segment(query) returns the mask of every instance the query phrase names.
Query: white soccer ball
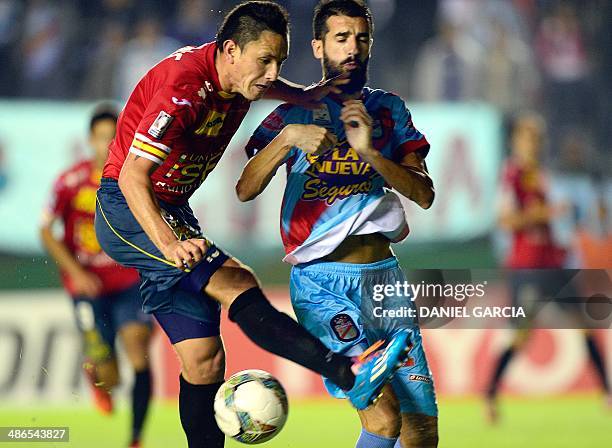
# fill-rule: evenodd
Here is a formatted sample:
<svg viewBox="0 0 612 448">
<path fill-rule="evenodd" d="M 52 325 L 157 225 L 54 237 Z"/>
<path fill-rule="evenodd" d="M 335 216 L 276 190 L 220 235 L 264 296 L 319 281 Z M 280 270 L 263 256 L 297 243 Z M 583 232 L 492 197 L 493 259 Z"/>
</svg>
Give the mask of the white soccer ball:
<svg viewBox="0 0 612 448">
<path fill-rule="evenodd" d="M 288 413 L 288 405 L 286 393 L 279 381 L 266 371 L 252 369 L 239 372 L 233 375 L 221 386 L 216 394 L 214 403 L 215 417 L 219 428 L 227 435 L 240 442 L 247 444 L 258 444 L 269 440 L 279 433 L 285 423 Z"/>
</svg>

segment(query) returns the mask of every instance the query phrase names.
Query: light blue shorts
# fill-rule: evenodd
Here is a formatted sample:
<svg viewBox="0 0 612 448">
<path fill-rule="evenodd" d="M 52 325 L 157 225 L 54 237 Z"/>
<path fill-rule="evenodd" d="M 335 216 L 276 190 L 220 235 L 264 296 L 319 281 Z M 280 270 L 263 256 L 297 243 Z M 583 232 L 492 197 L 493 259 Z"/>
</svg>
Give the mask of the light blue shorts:
<svg viewBox="0 0 612 448">
<path fill-rule="evenodd" d="M 392 381 L 392 385 L 400 402 L 402 412 L 437 416 L 437 406 L 433 380 L 424 352 L 419 327 L 415 320 L 408 318 L 377 318 L 374 309 L 380 302 L 373 300 L 374 285 L 393 285 L 405 282 L 405 277 L 399 266 L 396 258 L 390 258 L 379 262 L 367 264 L 321 262 L 306 263 L 292 267 L 290 287 L 292 304 L 299 323 L 333 351 L 353 357 L 363 352 L 368 346 L 381 339 L 389 340 L 399 328 L 410 328 L 412 332 L 409 358 L 405 365 L 398 370 Z M 345 398 L 343 391 L 325 377 L 325 385 L 329 393 L 336 398 Z M 388 297 L 389 303 L 403 305 L 408 308 L 415 308 L 409 297 Z"/>
</svg>

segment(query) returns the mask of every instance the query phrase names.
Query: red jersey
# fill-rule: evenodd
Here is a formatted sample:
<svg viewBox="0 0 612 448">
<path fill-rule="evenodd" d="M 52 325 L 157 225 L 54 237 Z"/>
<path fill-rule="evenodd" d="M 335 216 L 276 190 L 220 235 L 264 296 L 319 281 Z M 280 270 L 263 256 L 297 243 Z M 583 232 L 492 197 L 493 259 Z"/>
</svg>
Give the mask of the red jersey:
<svg viewBox="0 0 612 448">
<path fill-rule="evenodd" d="M 100 172 L 94 169 L 92 161 L 84 161 L 75 165 L 60 175 L 54 185 L 50 201 L 45 209 L 43 219 L 48 222 L 56 218 L 62 220 L 64 233 L 63 241 L 69 250 L 78 260 L 85 269 L 97 275 L 102 283 L 102 295 L 127 289 L 140 280 L 137 270 L 123 267 L 114 262 L 111 258 L 102 251 L 95 236 L 94 223 L 96 191 L 99 187 Z M 62 280 L 65 287 L 71 295 L 75 293 L 70 280 L 66 273 L 61 272 Z"/>
<path fill-rule="evenodd" d="M 154 191 L 159 199 L 177 205 L 184 204 L 215 167 L 249 109 L 250 102 L 240 95 L 229 95 L 222 91 L 215 66 L 216 43 L 212 42 L 198 47 L 185 47 L 172 54 L 152 68 L 137 84 L 119 118 L 116 137 L 110 146 L 110 152 L 102 176 L 117 179 L 129 151 L 161 165 L 151 176 Z"/>
<path fill-rule="evenodd" d="M 554 243 L 549 223 L 543 223 L 522 228 L 513 232 L 510 251 L 505 266 L 512 268 L 562 268 L 566 252 Z M 502 186 L 506 198 L 512 202 L 515 209 L 522 211 L 526 210 L 530 205 L 547 203 L 545 179 L 541 170 L 537 168 L 527 169 L 518 166 L 509 159 L 504 168 L 502 175 Z"/>
</svg>

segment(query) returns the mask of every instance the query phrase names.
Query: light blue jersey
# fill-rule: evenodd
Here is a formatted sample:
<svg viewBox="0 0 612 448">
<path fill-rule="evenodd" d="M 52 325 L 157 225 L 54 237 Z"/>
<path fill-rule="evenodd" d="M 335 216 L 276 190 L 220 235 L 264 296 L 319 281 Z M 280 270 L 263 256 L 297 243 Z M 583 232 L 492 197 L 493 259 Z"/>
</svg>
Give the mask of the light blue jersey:
<svg viewBox="0 0 612 448">
<path fill-rule="evenodd" d="M 251 157 L 270 143 L 287 124 L 314 124 L 327 128 L 336 135 L 338 143 L 332 151 L 318 157 L 307 154 L 294 146 L 286 156 L 287 183 L 281 210 L 281 233 L 286 253 L 285 261 L 293 264 L 290 286 L 292 304 L 299 322 L 333 351 L 349 355 L 358 355 L 379 339 L 391 340 L 399 328 L 411 328 L 409 360 L 397 372 L 391 384 L 399 400 L 402 412 L 437 416 L 437 409 L 433 380 L 424 353 L 419 328 L 415 321 L 406 319 L 374 319 L 372 307 L 373 303 L 372 291 L 374 286 L 404 282 L 405 278 L 395 258 L 369 264 L 334 263 L 321 261 L 349 236 L 380 233 L 393 242 L 403 240 L 409 232 L 404 210 L 397 195 L 385 188 L 385 181 L 347 142 L 343 123 L 339 118 L 343 104 L 330 96 L 314 111 L 284 103 L 270 114 L 254 133 L 247 147 L 247 152 Z M 400 97 L 383 91 L 364 88 L 362 100 L 373 121 L 373 146 L 387 159 L 400 163 L 406 155 L 417 151 L 424 158 L 430 146 L 425 137 L 414 128 L 409 111 Z M 325 378 L 326 389 L 335 397 L 344 398 L 342 390 Z M 415 307 L 409 297 L 392 297 L 396 305 Z"/>
<path fill-rule="evenodd" d="M 295 264 L 311 261 L 329 254 L 349 235 L 381 233 L 394 242 L 403 240 L 408 234 L 409 230 L 404 211 L 398 197 L 386 189 L 384 179 L 352 149 L 346 139 L 344 124 L 339 118 L 342 105 L 334 96 L 327 96 L 319 109 L 311 110 L 287 104 L 281 105 L 266 118 L 254 133 L 247 146 L 247 152 L 251 157 L 267 145 L 288 124 L 313 124 L 327 128 L 337 136 L 338 143 L 332 151 L 320 156 L 308 155 L 296 147 L 292 148 L 285 160 L 287 171 L 287 184 L 281 210 L 281 234 L 286 254 L 285 261 Z M 429 144 L 423 135 L 414 128 L 410 114 L 401 98 L 385 91 L 363 88 L 362 100 L 373 121 L 373 145 L 388 159 L 399 162 L 409 153 L 417 151 L 424 157 L 428 152 Z"/>
</svg>

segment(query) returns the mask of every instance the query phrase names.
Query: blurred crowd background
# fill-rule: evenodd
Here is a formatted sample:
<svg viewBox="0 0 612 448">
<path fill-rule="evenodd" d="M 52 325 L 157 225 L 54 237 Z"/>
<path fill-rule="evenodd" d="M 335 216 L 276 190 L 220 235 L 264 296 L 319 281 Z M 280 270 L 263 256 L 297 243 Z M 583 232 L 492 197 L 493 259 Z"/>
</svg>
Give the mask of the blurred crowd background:
<svg viewBox="0 0 612 448">
<path fill-rule="evenodd" d="M 545 118 L 547 136 L 543 150 L 544 167 L 574 181 L 574 216 L 578 222 L 587 215 L 584 204 L 598 203 L 597 223 L 588 223 L 587 227 L 609 228 L 610 167 L 612 163 L 612 2 L 605 0 L 440 0 L 434 1 L 402 0 L 369 0 L 376 26 L 373 55 L 370 65 L 370 84 L 400 94 L 410 104 L 467 104 L 477 102 L 489 105 L 502 116 L 502 158 L 509 153 L 510 122 L 525 111 L 536 111 Z M 215 0 L 188 0 L 166 1 L 138 0 L 0 0 L 0 98 L 25 100 L 92 101 L 103 99 L 125 100 L 133 87 L 148 68 L 181 46 L 200 44 L 214 39 L 216 28 L 223 16 L 237 1 Z M 320 79 L 320 65 L 313 59 L 310 48 L 312 11 L 316 0 L 284 0 L 292 21 L 291 53 L 281 75 L 293 81 L 309 84 Z M 474 253 L 488 260 L 483 253 L 492 247 L 487 239 L 484 250 L 478 249 Z M 2 157 L 2 138 L 0 134 L 0 161 Z M 472 264 L 489 266 L 489 261 Z M 474 133 L 478 133 L 478 124 L 474 123 Z"/>
<path fill-rule="evenodd" d="M 548 0 L 370 0 L 376 24 L 374 55 L 371 71 L 372 84 L 398 93 L 409 101 L 452 102 L 479 100 L 492 104 L 509 117 L 520 110 L 535 109 L 545 114 L 549 127 L 548 157 L 560 168 L 601 176 L 610 163 L 612 100 L 612 3 L 606 0 L 570 1 Z M 214 38 L 218 22 L 235 1 L 204 0 L 155 1 L 151 0 L 0 0 L 0 97 L 75 99 L 125 98 L 147 69 L 178 47 L 203 43 Z M 282 74 L 290 79 L 309 84 L 320 77 L 320 69 L 310 54 L 311 19 L 314 0 L 281 0 L 290 11 L 292 23 L 292 52 Z"/>
</svg>

